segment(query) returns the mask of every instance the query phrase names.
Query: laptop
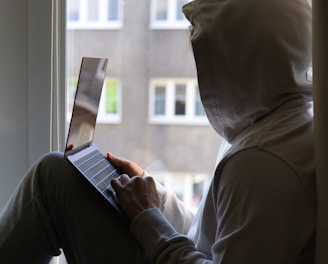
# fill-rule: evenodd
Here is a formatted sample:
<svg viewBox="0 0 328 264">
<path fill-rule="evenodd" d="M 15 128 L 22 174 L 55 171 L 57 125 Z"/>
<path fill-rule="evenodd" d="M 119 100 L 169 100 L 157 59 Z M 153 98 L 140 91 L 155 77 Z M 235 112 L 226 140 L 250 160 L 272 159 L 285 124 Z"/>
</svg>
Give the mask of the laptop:
<svg viewBox="0 0 328 264">
<path fill-rule="evenodd" d="M 99 148 L 93 144 L 93 140 L 100 99 L 106 74 L 108 59 L 104 58 L 99 58 L 83 57 L 81 63 L 77 87 L 73 106 L 72 113 L 67 139 L 64 155 L 67 159 L 99 192 L 118 212 L 124 216 L 113 196 L 115 192 L 111 185 L 111 180 L 120 176 L 119 172 L 108 160 Z"/>
</svg>

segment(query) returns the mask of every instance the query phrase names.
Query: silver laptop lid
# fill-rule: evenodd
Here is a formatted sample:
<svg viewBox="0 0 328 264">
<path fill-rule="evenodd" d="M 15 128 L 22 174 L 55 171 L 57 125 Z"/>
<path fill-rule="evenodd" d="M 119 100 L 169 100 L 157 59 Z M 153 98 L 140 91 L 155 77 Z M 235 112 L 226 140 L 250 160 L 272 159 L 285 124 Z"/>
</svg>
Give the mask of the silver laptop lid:
<svg viewBox="0 0 328 264">
<path fill-rule="evenodd" d="M 106 72 L 108 59 L 104 58 L 97 58 L 83 57 L 82 59 L 79 76 L 75 97 L 66 145 L 65 150 L 65 156 L 72 154 L 85 147 L 90 145 L 92 143 L 95 130 L 96 122 L 101 94 Z"/>
</svg>

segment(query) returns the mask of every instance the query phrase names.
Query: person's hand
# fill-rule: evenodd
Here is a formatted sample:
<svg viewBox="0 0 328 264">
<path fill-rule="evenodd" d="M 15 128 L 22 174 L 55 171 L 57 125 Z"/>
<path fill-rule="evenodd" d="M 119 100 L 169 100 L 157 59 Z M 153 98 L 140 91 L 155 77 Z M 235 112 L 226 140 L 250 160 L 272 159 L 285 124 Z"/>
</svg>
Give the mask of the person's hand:
<svg viewBox="0 0 328 264">
<path fill-rule="evenodd" d="M 126 159 L 119 157 L 117 157 L 110 153 L 107 153 L 107 158 L 112 165 L 118 169 L 121 173 L 126 174 L 131 177 L 134 176 L 142 176 L 143 174 L 143 169 L 138 165 L 136 163 Z"/>
<path fill-rule="evenodd" d="M 132 220 L 140 213 L 145 210 L 151 208 L 160 208 L 161 200 L 159 195 L 156 189 L 155 182 L 153 178 L 149 176 L 141 177 L 135 176 L 130 178 L 128 175 L 124 174 L 117 179 L 112 179 L 112 186 L 116 193 L 116 199 L 121 208 L 128 218 Z"/>
<path fill-rule="evenodd" d="M 68 151 L 72 150 L 74 146 L 72 145 L 74 144 L 69 144 L 67 145 L 65 150 Z"/>
</svg>

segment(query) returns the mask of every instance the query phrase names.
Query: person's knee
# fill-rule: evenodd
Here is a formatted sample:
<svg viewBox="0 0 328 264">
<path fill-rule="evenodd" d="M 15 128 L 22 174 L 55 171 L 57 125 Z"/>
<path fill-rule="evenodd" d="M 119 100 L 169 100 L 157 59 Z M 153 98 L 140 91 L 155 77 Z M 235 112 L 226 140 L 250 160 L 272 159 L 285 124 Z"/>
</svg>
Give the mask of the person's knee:
<svg viewBox="0 0 328 264">
<path fill-rule="evenodd" d="M 77 172 L 71 165 L 64 156 L 62 152 L 49 152 L 40 158 L 35 168 L 36 172 L 35 173 L 39 179 L 39 182 L 46 187 L 50 184 L 51 186 L 60 185 L 67 185 L 72 179 Z"/>
<path fill-rule="evenodd" d="M 61 164 L 66 163 L 66 159 L 64 158 L 64 154 L 61 152 L 49 152 L 41 157 L 38 162 L 46 166 L 61 166 Z"/>
</svg>

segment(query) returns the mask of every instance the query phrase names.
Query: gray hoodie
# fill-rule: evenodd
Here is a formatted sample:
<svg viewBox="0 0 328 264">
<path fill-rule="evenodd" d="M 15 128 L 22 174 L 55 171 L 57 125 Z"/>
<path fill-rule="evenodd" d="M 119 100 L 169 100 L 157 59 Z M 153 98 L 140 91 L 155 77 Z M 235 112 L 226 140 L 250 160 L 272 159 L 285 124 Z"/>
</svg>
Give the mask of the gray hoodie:
<svg viewBox="0 0 328 264">
<path fill-rule="evenodd" d="M 192 218 L 171 194 L 162 192 L 163 202 L 162 210 L 150 209 L 140 214 L 131 225 L 131 231 L 150 254 L 154 263 L 182 263 L 271 264 L 314 263 L 314 250 L 316 215 L 312 116 L 309 110 L 312 102 L 311 82 L 307 80 L 307 73 L 311 63 L 311 10 L 306 0 L 196 0 L 184 6 L 184 12 L 192 25 L 191 39 L 197 68 L 201 99 L 211 125 L 231 146 L 215 169 L 209 188 L 189 229 L 189 223 Z M 188 230 L 188 235 L 182 235 Z"/>
<path fill-rule="evenodd" d="M 292 1 L 280 0 L 273 1 L 265 0 L 261 1 L 247 0 L 196 0 L 185 6 L 184 11 L 194 28 L 191 38 L 198 74 L 201 97 L 208 117 L 215 131 L 231 142 L 239 133 L 290 100 L 297 101 L 301 103 L 312 101 L 312 85 L 307 79 L 307 72 L 312 62 L 311 29 L 311 10 L 305 0 L 296 0 Z"/>
</svg>

